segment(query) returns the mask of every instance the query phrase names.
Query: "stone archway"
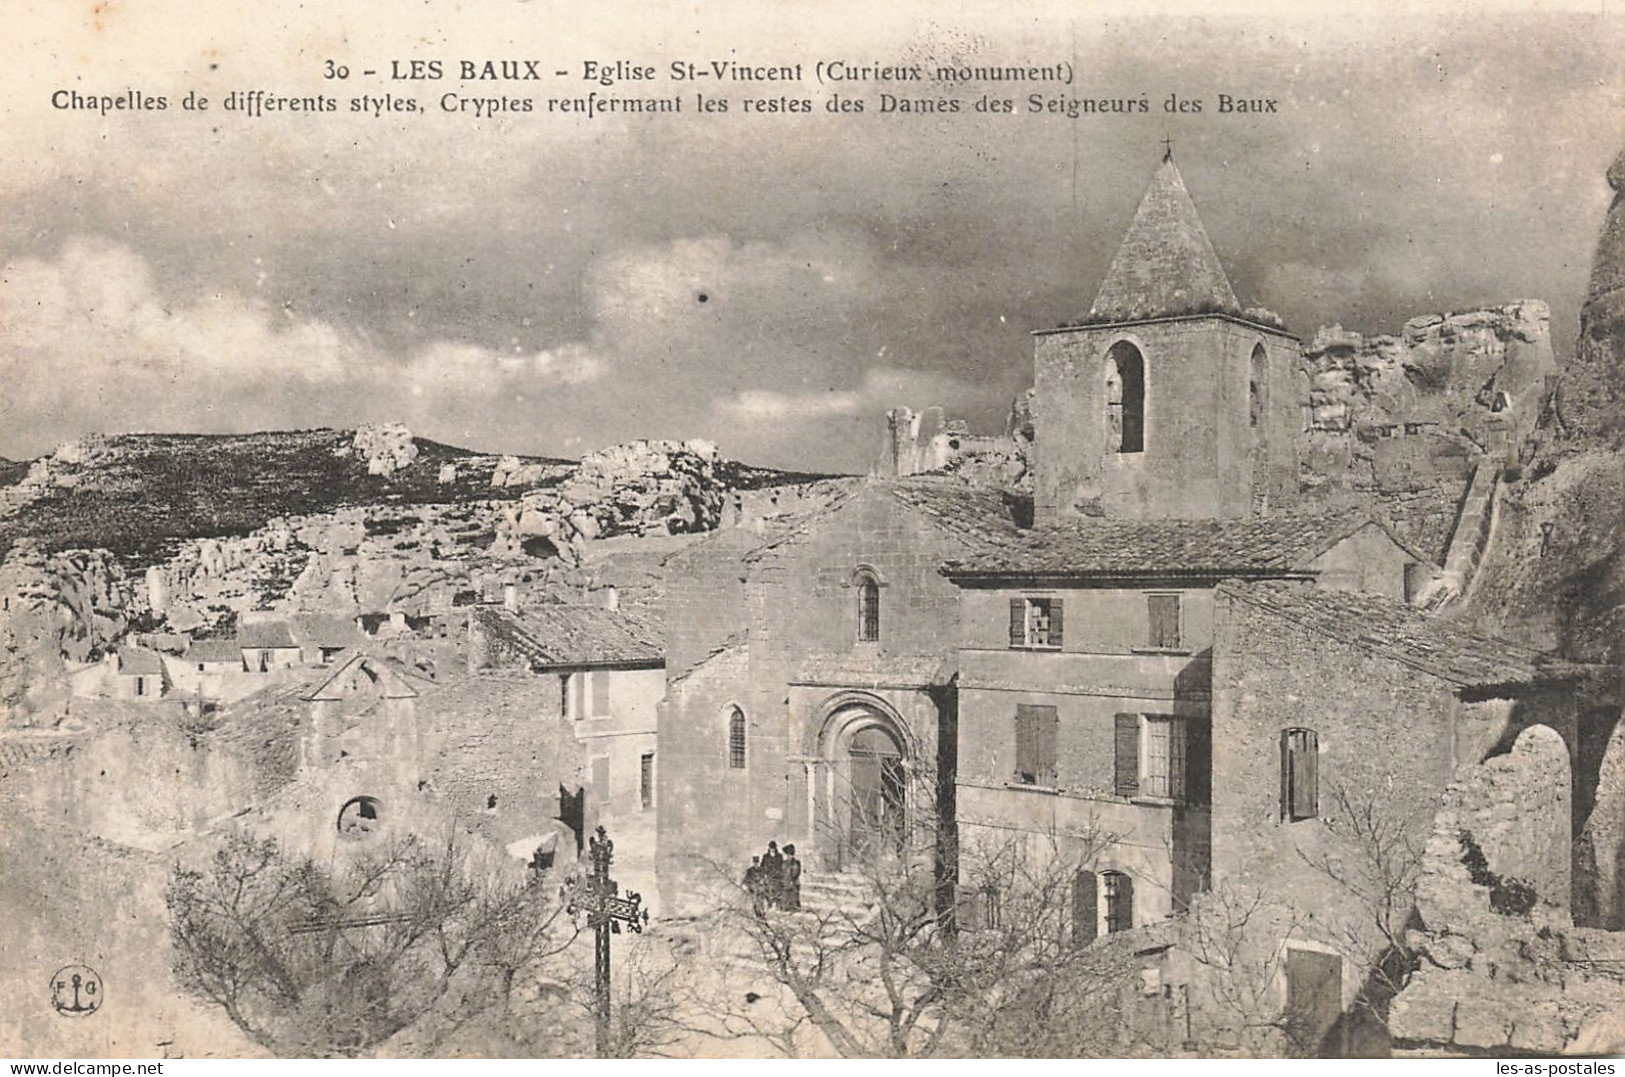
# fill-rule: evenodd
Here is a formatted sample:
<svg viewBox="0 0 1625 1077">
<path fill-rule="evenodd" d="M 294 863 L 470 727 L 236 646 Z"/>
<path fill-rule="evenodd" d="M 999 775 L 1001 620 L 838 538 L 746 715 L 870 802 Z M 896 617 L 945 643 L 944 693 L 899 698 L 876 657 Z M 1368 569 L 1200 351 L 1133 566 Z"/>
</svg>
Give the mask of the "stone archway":
<svg viewBox="0 0 1625 1077">
<path fill-rule="evenodd" d="M 848 871 L 863 863 L 902 856 L 910 826 L 909 779 L 914 757 L 902 721 L 891 707 L 867 693 L 843 693 L 825 702 L 808 755 L 810 837 L 814 855 L 811 862 L 824 871 Z"/>
</svg>

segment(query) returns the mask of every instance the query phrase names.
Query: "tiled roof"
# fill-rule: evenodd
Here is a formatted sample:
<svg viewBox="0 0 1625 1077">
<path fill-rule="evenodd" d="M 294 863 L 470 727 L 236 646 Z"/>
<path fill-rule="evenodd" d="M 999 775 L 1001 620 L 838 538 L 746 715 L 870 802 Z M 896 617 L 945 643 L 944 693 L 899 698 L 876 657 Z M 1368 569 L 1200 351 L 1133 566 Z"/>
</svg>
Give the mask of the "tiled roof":
<svg viewBox="0 0 1625 1077">
<path fill-rule="evenodd" d="M 237 637 L 240 648 L 247 649 L 268 649 L 293 648 L 297 646 L 292 638 L 288 624 L 283 621 L 262 621 L 241 624 L 238 629 Z"/>
<path fill-rule="evenodd" d="M 473 612 L 483 629 L 527 657 L 534 668 L 630 665 L 659 666 L 665 663 L 657 632 L 639 618 L 621 610 L 561 605 L 535 606 L 518 614 L 494 607 L 477 607 Z"/>
<path fill-rule="evenodd" d="M 1031 505 L 1026 499 L 998 490 L 971 486 L 956 478 L 941 476 L 913 476 L 885 483 L 887 490 L 897 501 L 914 509 L 940 526 L 945 534 L 960 541 L 970 551 L 1000 548 L 1018 539 L 1022 533 L 1018 524 L 1031 520 Z"/>
<path fill-rule="evenodd" d="M 1239 520 L 1127 520 L 1089 519 L 1022 532 L 1007 539 L 989 539 L 982 552 L 963 560 L 951 561 L 943 568 L 946 575 L 966 577 L 1064 577 L 1165 575 L 1213 576 L 1297 571 L 1334 544 L 1371 521 L 1363 513 L 1286 515 Z"/>
<path fill-rule="evenodd" d="M 140 648 L 126 647 L 119 650 L 119 673 L 126 675 L 148 675 L 161 674 L 163 670 L 162 659 L 157 653 Z"/>
<path fill-rule="evenodd" d="M 1240 306 L 1175 164 L 1167 157 L 1158 168 L 1117 251 L 1089 313 L 1091 319 L 1126 321 L 1207 311 L 1241 312 Z"/>
<path fill-rule="evenodd" d="M 290 619 L 291 634 L 303 644 L 325 648 L 343 648 L 359 646 L 364 639 L 352 620 L 326 614 L 297 614 Z"/>
<path fill-rule="evenodd" d="M 1565 661 L 1505 640 L 1480 634 L 1459 624 L 1389 598 L 1280 581 L 1230 581 L 1220 586 L 1218 594 L 1227 595 L 1332 638 L 1387 657 L 1463 687 L 1498 688 L 1568 682 L 1606 672 L 1601 668 Z"/>
<path fill-rule="evenodd" d="M 186 660 L 197 663 L 217 663 L 234 662 L 240 664 L 242 660 L 241 645 L 234 639 L 201 639 L 191 641 L 184 655 Z"/>
</svg>

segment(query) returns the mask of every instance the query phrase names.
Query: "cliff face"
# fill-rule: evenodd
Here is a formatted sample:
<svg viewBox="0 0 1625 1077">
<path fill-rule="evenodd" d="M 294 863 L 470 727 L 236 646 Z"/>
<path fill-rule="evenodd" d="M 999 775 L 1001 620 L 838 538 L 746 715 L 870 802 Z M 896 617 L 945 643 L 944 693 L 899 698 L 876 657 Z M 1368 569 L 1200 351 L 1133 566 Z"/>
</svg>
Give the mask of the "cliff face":
<svg viewBox="0 0 1625 1077">
<path fill-rule="evenodd" d="M 1574 359 L 1567 365 L 1560 380 L 1556 414 L 1564 443 L 1573 449 L 1620 448 L 1625 442 L 1625 337 L 1625 151 L 1620 152 L 1606 175 L 1615 194 L 1596 251 L 1587 299 L 1581 310 L 1581 330 Z"/>
</svg>

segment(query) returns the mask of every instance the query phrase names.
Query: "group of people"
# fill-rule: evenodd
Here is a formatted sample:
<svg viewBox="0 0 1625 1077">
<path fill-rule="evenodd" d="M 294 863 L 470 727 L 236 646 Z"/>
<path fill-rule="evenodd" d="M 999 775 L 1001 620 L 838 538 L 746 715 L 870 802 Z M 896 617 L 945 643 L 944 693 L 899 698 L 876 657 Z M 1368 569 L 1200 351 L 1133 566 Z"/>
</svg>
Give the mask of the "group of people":
<svg viewBox="0 0 1625 1077">
<path fill-rule="evenodd" d="M 771 907 L 792 911 L 799 910 L 801 906 L 800 892 L 802 867 L 793 844 L 786 844 L 781 854 L 776 841 L 769 841 L 765 855 L 752 856 L 752 863 L 745 873 L 744 885 L 757 908 Z"/>
</svg>

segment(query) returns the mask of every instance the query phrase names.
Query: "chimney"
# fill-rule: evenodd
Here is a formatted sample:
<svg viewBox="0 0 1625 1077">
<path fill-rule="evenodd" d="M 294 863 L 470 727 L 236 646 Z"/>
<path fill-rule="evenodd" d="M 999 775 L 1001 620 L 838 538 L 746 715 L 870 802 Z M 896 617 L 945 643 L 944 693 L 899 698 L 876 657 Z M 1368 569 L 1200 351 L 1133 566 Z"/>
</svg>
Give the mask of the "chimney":
<svg viewBox="0 0 1625 1077">
<path fill-rule="evenodd" d="M 503 590 L 503 604 L 505 609 L 512 612 L 517 612 L 519 608 L 519 603 L 517 589 L 515 583 L 505 583 Z"/>
<path fill-rule="evenodd" d="M 613 586 L 605 587 L 604 600 L 604 608 L 611 611 L 618 610 L 619 606 L 618 592 L 617 588 Z"/>
</svg>

